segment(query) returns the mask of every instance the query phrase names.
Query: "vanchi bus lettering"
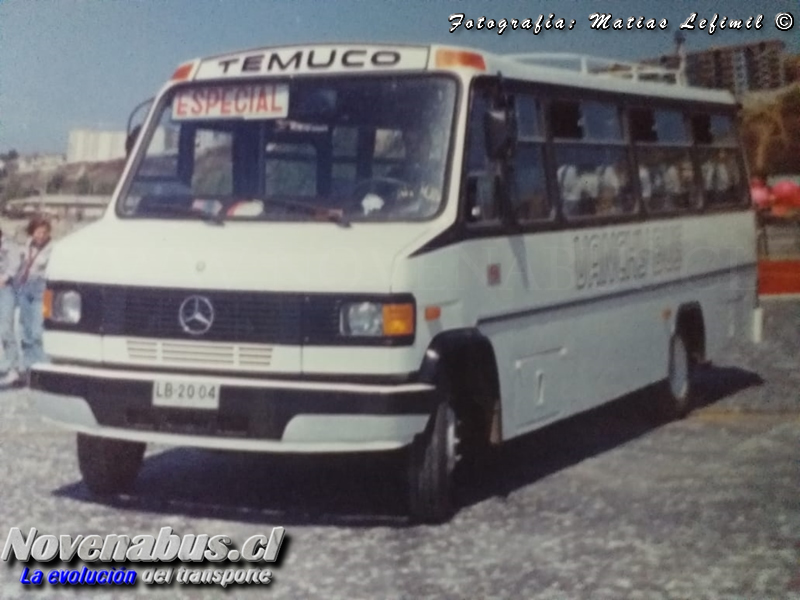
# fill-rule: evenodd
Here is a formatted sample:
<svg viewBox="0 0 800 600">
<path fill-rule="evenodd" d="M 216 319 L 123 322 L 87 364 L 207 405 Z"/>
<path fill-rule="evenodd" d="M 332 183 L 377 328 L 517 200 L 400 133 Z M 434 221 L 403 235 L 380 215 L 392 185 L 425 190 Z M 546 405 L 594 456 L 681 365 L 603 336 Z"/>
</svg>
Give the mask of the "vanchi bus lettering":
<svg viewBox="0 0 800 600">
<path fill-rule="evenodd" d="M 574 235 L 575 277 L 576 289 L 587 289 L 612 286 L 659 276 L 680 273 L 682 267 L 681 224 L 655 226 L 580 234 Z"/>
</svg>

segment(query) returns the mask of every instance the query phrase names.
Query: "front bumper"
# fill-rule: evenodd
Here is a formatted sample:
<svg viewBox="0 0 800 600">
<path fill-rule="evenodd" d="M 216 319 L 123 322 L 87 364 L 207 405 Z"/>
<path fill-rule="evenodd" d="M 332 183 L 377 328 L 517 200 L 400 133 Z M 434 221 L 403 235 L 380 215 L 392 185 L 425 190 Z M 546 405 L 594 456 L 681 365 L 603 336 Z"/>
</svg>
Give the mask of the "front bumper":
<svg viewBox="0 0 800 600">
<path fill-rule="evenodd" d="M 237 377 L 215 377 L 220 386 L 219 405 L 215 410 L 154 407 L 152 403 L 153 384 L 162 374 L 99 367 L 58 364 L 38 364 L 31 371 L 31 388 L 36 392 L 34 402 L 42 417 L 73 431 L 125 440 L 231 450 L 275 452 L 344 452 L 393 449 L 408 445 L 425 427 L 434 407 L 435 389 L 428 384 L 414 383 L 381 385 L 277 380 Z M 208 381 L 208 377 L 186 374 L 174 375 L 184 381 Z"/>
</svg>

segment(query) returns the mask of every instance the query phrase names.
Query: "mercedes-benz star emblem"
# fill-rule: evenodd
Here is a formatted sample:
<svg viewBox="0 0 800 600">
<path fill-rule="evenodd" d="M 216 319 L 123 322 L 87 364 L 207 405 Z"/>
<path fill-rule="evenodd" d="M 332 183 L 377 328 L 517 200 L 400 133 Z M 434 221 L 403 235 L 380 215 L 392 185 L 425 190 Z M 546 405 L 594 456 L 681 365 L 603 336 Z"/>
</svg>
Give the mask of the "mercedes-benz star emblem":
<svg viewBox="0 0 800 600">
<path fill-rule="evenodd" d="M 185 332 L 192 335 L 201 335 L 209 331 L 212 325 L 214 318 L 214 310 L 210 301 L 202 296 L 194 295 L 186 298 L 181 304 L 178 317 L 180 325 Z"/>
</svg>

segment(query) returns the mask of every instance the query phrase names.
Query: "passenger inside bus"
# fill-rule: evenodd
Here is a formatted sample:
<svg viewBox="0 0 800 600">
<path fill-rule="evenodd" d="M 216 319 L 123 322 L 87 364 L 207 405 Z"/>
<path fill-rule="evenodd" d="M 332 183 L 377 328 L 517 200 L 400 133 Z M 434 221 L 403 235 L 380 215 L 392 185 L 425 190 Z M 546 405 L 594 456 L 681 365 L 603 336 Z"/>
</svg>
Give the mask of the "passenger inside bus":
<svg viewBox="0 0 800 600">
<path fill-rule="evenodd" d="M 627 166 L 624 161 L 605 163 L 592 163 L 577 166 L 573 164 L 562 164 L 557 171 L 559 188 L 565 214 L 569 217 L 592 216 L 607 216 L 631 212 L 635 205 L 630 185 Z"/>
<path fill-rule="evenodd" d="M 606 164 L 599 167 L 597 171 L 597 192 L 595 206 L 595 214 L 601 216 L 620 214 L 624 214 L 625 211 L 622 205 L 622 193 L 625 186 L 626 170 L 622 164 Z"/>
<path fill-rule="evenodd" d="M 705 192 L 709 204 L 716 204 L 725 202 L 730 194 L 734 182 L 728 167 L 728 157 L 726 149 L 720 149 L 715 156 L 712 155 L 702 166 L 702 172 Z"/>
<path fill-rule="evenodd" d="M 562 164 L 557 171 L 557 178 L 559 186 L 559 190 L 564 213 L 569 217 L 579 216 L 585 212 L 585 205 L 581 181 L 577 167 L 572 164 Z"/>
<path fill-rule="evenodd" d="M 656 196 L 660 197 L 663 210 L 669 211 L 674 210 L 680 205 L 683 192 L 683 188 L 678 169 L 674 164 L 665 163 L 660 165 L 656 171 Z"/>
<path fill-rule="evenodd" d="M 638 169 L 639 173 L 640 191 L 642 199 L 646 206 L 650 207 L 650 201 L 653 194 L 653 185 L 650 173 L 650 171 L 646 165 L 639 165 Z"/>
<path fill-rule="evenodd" d="M 650 165 L 647 169 L 649 181 L 649 194 L 645 196 L 644 187 L 642 195 L 647 204 L 648 209 L 652 211 L 667 211 L 672 210 L 677 206 L 682 190 L 680 178 L 677 168 L 667 160 L 663 160 Z"/>
</svg>

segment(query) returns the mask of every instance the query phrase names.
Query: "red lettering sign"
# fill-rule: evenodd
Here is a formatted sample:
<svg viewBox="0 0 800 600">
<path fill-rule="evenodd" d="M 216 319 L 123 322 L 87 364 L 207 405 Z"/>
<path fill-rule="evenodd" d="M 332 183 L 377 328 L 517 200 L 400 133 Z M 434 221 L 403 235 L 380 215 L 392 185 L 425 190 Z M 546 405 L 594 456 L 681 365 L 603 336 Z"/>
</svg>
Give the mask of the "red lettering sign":
<svg viewBox="0 0 800 600">
<path fill-rule="evenodd" d="M 256 84 L 252 85 L 228 86 L 211 86 L 178 92 L 173 102 L 172 120 L 231 118 L 273 119 L 286 117 L 288 113 L 288 86 L 271 84 Z"/>
</svg>

